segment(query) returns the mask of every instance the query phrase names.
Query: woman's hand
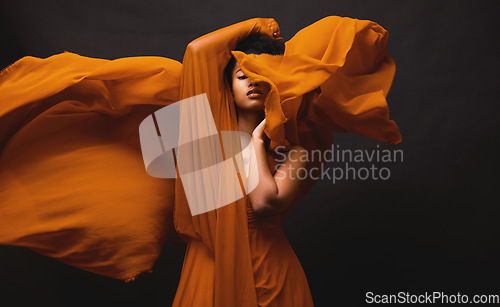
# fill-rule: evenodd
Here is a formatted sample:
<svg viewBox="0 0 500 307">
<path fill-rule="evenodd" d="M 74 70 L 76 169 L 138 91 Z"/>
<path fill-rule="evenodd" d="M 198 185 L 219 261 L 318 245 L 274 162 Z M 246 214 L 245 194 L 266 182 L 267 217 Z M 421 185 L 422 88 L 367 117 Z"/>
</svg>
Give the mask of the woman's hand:
<svg viewBox="0 0 500 307">
<path fill-rule="evenodd" d="M 252 139 L 260 141 L 263 141 L 265 138 L 264 129 L 266 121 L 266 119 L 263 119 L 259 125 L 253 130 L 252 135 Z"/>
<path fill-rule="evenodd" d="M 193 55 L 198 58 L 198 63 L 202 63 L 209 60 L 214 63 L 218 63 L 212 58 L 222 55 L 223 57 L 230 56 L 230 51 L 235 49 L 238 43 L 249 35 L 256 33 L 260 33 L 276 39 L 281 39 L 279 25 L 273 18 L 252 18 L 223 28 L 202 36 L 189 43 L 187 47 L 184 61 Z"/>
<path fill-rule="evenodd" d="M 259 28 L 259 33 L 266 35 L 267 35 L 276 39 L 282 39 L 280 36 L 280 31 L 278 23 L 272 18 L 258 18 Z"/>
</svg>

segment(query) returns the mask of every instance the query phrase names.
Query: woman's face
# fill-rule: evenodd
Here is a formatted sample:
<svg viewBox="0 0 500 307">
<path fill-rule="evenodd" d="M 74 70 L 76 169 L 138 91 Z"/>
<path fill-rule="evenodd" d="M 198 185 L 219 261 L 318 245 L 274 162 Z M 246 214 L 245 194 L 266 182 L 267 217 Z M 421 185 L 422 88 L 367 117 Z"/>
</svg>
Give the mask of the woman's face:
<svg viewBox="0 0 500 307">
<path fill-rule="evenodd" d="M 236 106 L 240 109 L 251 111 L 258 111 L 263 110 L 264 106 L 265 99 L 270 90 L 269 84 L 265 82 L 251 82 L 249 78 L 243 73 L 238 62 L 233 69 L 232 74 L 232 91 Z"/>
</svg>

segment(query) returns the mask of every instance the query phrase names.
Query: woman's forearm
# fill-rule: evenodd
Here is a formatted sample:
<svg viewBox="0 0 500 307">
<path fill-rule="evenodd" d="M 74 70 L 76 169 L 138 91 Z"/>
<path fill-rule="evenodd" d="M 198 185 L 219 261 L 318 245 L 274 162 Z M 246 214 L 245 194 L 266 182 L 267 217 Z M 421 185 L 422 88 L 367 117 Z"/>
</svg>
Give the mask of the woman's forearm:
<svg viewBox="0 0 500 307">
<path fill-rule="evenodd" d="M 260 33 L 274 37 L 279 37 L 279 27 L 275 20 L 271 18 L 253 18 L 223 28 L 205 35 L 191 42 L 188 46 L 187 52 L 202 53 L 208 58 L 218 55 L 222 52 L 227 52 L 228 56 L 230 55 L 230 51 L 235 49 L 236 45 L 243 39 L 248 36 L 255 33 Z"/>
<path fill-rule="evenodd" d="M 249 196 L 254 212 L 260 215 L 270 215 L 280 213 L 280 208 L 272 205 L 278 194 L 278 188 L 275 181 L 268 164 L 266 151 L 264 141 L 259 137 L 253 136 L 252 140 L 255 152 L 258 172 L 258 184 L 256 188 L 250 192 Z"/>
<path fill-rule="evenodd" d="M 266 118 L 252 131 L 252 143 L 254 147 L 257 165 L 253 168 L 258 170 L 258 182 L 256 188 L 249 193 L 249 196 L 254 212 L 259 215 L 266 216 L 280 214 L 284 212 L 299 201 L 300 199 L 311 186 L 315 180 L 310 180 L 308 175 L 306 179 L 298 175 L 299 170 L 308 173 L 308 169 L 311 165 L 307 161 L 307 151 L 302 147 L 298 145 L 290 146 L 286 159 L 281 163 L 276 171 L 277 177 L 273 176 L 267 160 L 267 151 L 264 144 L 264 129 Z"/>
<path fill-rule="evenodd" d="M 184 55 L 183 64 L 183 75 L 181 83 L 181 99 L 201 94 L 206 93 L 210 102 L 214 103 L 223 98 L 222 92 L 225 91 L 225 83 L 223 77 L 223 72 L 227 64 L 231 57 L 231 52 L 243 38 L 254 33 L 260 33 L 274 37 L 279 39 L 279 27 L 274 19 L 254 18 L 224 28 L 205 35 L 200 38 L 193 41 L 189 44 Z M 214 80 L 213 76 L 218 76 Z"/>
</svg>

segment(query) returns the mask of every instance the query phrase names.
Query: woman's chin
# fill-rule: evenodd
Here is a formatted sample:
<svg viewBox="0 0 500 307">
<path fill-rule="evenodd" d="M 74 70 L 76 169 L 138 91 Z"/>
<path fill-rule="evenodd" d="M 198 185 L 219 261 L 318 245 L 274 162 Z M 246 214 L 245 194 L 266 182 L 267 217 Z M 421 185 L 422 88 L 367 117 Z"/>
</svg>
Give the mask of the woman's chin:
<svg viewBox="0 0 500 307">
<path fill-rule="evenodd" d="M 265 109 L 264 108 L 264 103 L 265 105 L 264 99 L 252 99 L 249 104 L 251 107 L 253 109 L 257 111 Z"/>
<path fill-rule="evenodd" d="M 264 108 L 264 103 L 263 101 L 259 101 L 253 100 L 239 106 L 239 109 L 242 109 L 248 111 L 262 111 Z"/>
</svg>

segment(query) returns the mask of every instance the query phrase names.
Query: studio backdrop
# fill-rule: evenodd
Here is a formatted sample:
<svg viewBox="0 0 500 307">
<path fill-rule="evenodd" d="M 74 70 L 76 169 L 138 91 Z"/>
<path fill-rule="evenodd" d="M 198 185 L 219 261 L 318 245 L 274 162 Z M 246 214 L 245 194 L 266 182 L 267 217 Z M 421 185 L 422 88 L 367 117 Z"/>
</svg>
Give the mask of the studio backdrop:
<svg viewBox="0 0 500 307">
<path fill-rule="evenodd" d="M 339 156 L 326 164 L 339 170 L 336 176 L 323 176 L 287 218 L 282 226 L 305 271 L 316 306 L 359 306 L 368 302 L 370 293 L 379 295 L 405 293 L 417 295 L 432 291 L 450 295 L 500 294 L 499 210 L 497 197 L 499 164 L 498 159 L 500 128 L 499 119 L 499 66 L 500 43 L 498 39 L 500 6 L 499 1 L 408 1 L 392 0 L 370 1 L 206 1 L 61 1 L 1 0 L 0 5 L 1 64 L 2 68 L 27 55 L 43 58 L 66 51 L 89 57 L 109 59 L 138 56 L 161 56 L 181 61 L 188 42 L 214 30 L 254 17 L 272 17 L 279 23 L 282 37 L 287 41 L 299 30 L 326 16 L 334 15 L 375 21 L 389 32 L 388 51 L 396 63 L 396 75 L 388 97 L 391 119 L 397 123 L 402 135 L 402 143 L 392 145 L 354 134 L 334 133 L 334 148 L 337 153 L 356 151 L 364 156 L 363 162 Z M 143 275 L 133 282 L 126 283 L 73 268 L 20 247 L 0 246 L 0 304 L 6 306 L 85 306 L 97 304 L 104 306 L 169 306 L 172 302 L 180 275 L 184 253 L 182 247 L 167 243 L 151 274 Z"/>
</svg>

